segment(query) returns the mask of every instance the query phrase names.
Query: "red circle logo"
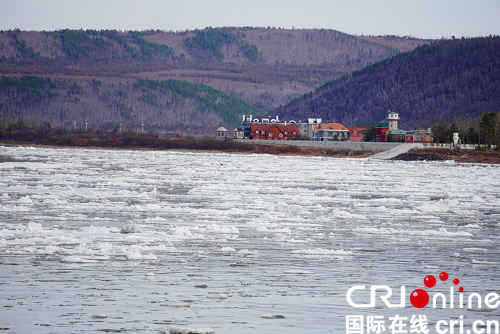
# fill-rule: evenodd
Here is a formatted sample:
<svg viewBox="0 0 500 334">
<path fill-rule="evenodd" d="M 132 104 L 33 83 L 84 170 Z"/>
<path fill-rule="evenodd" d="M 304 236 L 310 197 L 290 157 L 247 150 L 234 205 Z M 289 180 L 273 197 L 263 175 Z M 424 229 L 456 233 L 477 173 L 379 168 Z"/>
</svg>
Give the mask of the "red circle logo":
<svg viewBox="0 0 500 334">
<path fill-rule="evenodd" d="M 431 288 L 435 286 L 436 284 L 436 279 L 433 275 L 429 275 L 425 277 L 424 282 L 425 286 L 429 288 Z"/>
<path fill-rule="evenodd" d="M 428 304 L 429 300 L 429 296 L 427 292 L 425 290 L 421 289 L 416 289 L 411 293 L 410 297 L 410 301 L 413 306 L 417 308 L 423 308 Z"/>
</svg>

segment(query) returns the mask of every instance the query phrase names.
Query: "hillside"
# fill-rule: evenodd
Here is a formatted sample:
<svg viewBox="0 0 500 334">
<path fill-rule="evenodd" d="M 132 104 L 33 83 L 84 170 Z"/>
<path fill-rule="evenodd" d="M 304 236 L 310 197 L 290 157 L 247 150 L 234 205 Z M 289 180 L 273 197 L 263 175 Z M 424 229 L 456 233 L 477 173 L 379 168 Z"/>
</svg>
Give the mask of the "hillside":
<svg viewBox="0 0 500 334">
<path fill-rule="evenodd" d="M 340 79 L 328 82 L 313 92 L 307 94 L 276 110 L 282 117 L 299 119 L 309 116 L 321 117 L 325 119 L 334 119 L 348 125 L 369 121 L 383 121 L 389 110 L 399 112 L 402 120 L 400 126 L 405 129 L 430 127 L 436 120 L 441 119 L 452 122 L 462 118 L 473 118 L 484 112 L 500 112 L 500 36 L 454 40 L 443 40 L 419 47 L 412 52 L 408 52 L 372 65 Z"/>
<path fill-rule="evenodd" d="M 317 87 L 323 83 L 362 68 L 367 65 L 393 56 L 404 50 L 424 44 L 429 41 L 393 37 L 390 43 L 378 43 L 386 38 L 368 37 L 360 38 L 333 30 L 307 29 L 295 30 L 274 28 L 230 27 L 178 32 L 157 31 L 67 30 L 43 32 L 11 30 L 0 32 L 0 74 L 8 76 L 36 75 L 54 79 L 77 80 L 84 78 L 104 81 L 110 80 L 123 82 L 127 80 L 148 79 L 162 80 L 173 79 L 208 85 L 259 108 L 271 110 Z"/>
<path fill-rule="evenodd" d="M 76 124 L 77 128 L 85 128 L 85 122 L 89 129 L 98 129 L 113 130 L 121 123 L 124 130 L 139 131 L 144 123 L 146 130 L 167 130 L 185 133 L 211 134 L 215 128 L 223 124 L 237 124 L 242 114 L 262 114 L 262 111 L 222 92 L 205 85 L 176 80 L 148 80 L 142 79 L 123 81 L 105 81 L 81 78 L 72 80 L 52 79 L 34 76 L 24 76 L 19 78 L 2 76 L 0 80 L 0 115 L 12 119 L 29 119 L 50 122 L 52 126 L 71 128 Z"/>
</svg>

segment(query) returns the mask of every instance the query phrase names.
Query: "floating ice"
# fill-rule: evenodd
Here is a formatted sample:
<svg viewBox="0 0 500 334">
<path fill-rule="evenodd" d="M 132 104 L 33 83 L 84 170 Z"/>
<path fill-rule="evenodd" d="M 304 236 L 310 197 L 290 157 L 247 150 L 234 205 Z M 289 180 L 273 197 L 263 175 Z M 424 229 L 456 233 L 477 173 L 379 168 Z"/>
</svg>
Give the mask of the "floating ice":
<svg viewBox="0 0 500 334">
<path fill-rule="evenodd" d="M 135 233 L 139 233 L 142 232 L 141 228 L 136 224 L 127 224 L 121 228 L 120 233 L 125 234 Z"/>
<path fill-rule="evenodd" d="M 0 154 L 23 160 L 40 160 L 40 164 L 16 163 L 28 169 L 0 168 L 0 256 L 2 283 L 0 303 L 2 327 L 16 333 L 33 332 L 47 333 L 64 331 L 69 322 L 73 332 L 86 332 L 91 315 L 107 313 L 112 321 L 93 319 L 107 324 L 92 330 L 117 331 L 130 328 L 138 332 L 168 332 L 169 328 L 212 327 L 219 333 L 272 333 L 299 332 L 305 328 L 318 332 L 345 333 L 345 321 L 333 321 L 332 312 L 345 320 L 345 293 L 349 287 L 359 284 L 413 285 L 423 279 L 421 269 L 429 263 L 440 269 L 423 269 L 431 274 L 452 270 L 462 281 L 466 290 L 481 293 L 498 285 L 499 253 L 498 198 L 500 183 L 498 166 L 451 165 L 358 159 L 293 158 L 257 155 L 234 155 L 155 152 L 31 149 L 3 147 Z M 450 316 L 445 309 L 428 315 L 430 324 Z M 142 227 L 143 232 L 120 234 L 122 227 L 132 224 Z M 382 307 L 376 312 L 386 318 L 395 314 Z M 277 315 L 286 314 L 287 321 L 261 319 L 263 313 L 270 313 L 263 318 L 278 319 Z M 468 252 L 463 248 L 483 248 L 489 252 Z M 474 320 L 474 315 L 464 308 L 464 317 Z M 411 310 L 403 309 L 401 316 L 411 316 Z M 453 269 L 453 263 L 460 264 L 459 272 Z M 220 298 L 231 293 L 228 302 Z M 214 175 L 214 162 L 219 168 Z"/>
<path fill-rule="evenodd" d="M 284 319 L 286 318 L 282 315 L 277 315 L 265 314 L 260 316 L 262 317 L 260 318 L 267 319 Z"/>
<path fill-rule="evenodd" d="M 220 226 L 216 224 L 211 224 L 206 227 L 206 232 L 208 232 L 218 234 L 239 234 L 239 229 L 233 226 Z"/>
<path fill-rule="evenodd" d="M 94 263 L 98 262 L 98 261 L 94 259 L 90 259 L 84 258 L 77 256 L 66 256 L 68 257 L 64 257 L 61 261 L 63 262 L 74 263 Z"/>
<path fill-rule="evenodd" d="M 106 227 L 87 226 L 79 228 L 79 231 L 91 234 L 107 234 L 111 232 L 109 228 L 107 227 Z"/>
<path fill-rule="evenodd" d="M 217 299 L 224 300 L 228 299 L 228 295 L 226 294 L 211 294 L 213 295 L 208 295 L 207 298 L 212 299 Z"/>
<path fill-rule="evenodd" d="M 343 219 L 352 219 L 363 220 L 367 218 L 363 215 L 350 213 L 344 210 L 334 208 L 332 212 L 332 216 L 335 217 Z"/>
<path fill-rule="evenodd" d="M 29 222 L 26 227 L 26 232 L 31 233 L 39 233 L 44 231 L 42 224 L 37 223 L 33 222 Z"/>
<path fill-rule="evenodd" d="M 472 201 L 475 202 L 484 202 L 484 199 L 483 199 L 477 195 L 475 195 L 472 197 Z"/>
<path fill-rule="evenodd" d="M 257 251 L 251 251 L 247 249 L 242 249 L 237 252 L 238 255 L 245 257 L 257 257 L 259 252 Z"/>
<path fill-rule="evenodd" d="M 28 196 L 23 196 L 25 197 L 21 197 L 18 201 L 19 203 L 24 204 L 31 204 L 33 203 L 32 199 Z"/>
<path fill-rule="evenodd" d="M 183 226 L 176 226 L 171 229 L 171 231 L 173 236 L 180 239 L 202 239 L 205 237 L 202 235 L 197 233 L 193 233 L 190 228 Z"/>
<path fill-rule="evenodd" d="M 353 255 L 353 251 L 346 251 L 342 249 L 338 250 L 325 249 L 319 248 L 315 248 L 317 249 L 307 249 L 295 250 L 290 253 L 294 254 L 313 255 L 329 255 L 344 256 L 348 256 Z"/>
<path fill-rule="evenodd" d="M 475 224 L 470 224 L 463 226 L 464 228 L 473 229 L 481 229 L 481 227 L 479 225 Z"/>
<path fill-rule="evenodd" d="M 130 260 L 157 260 L 157 256 L 151 253 L 147 254 L 144 255 L 137 251 L 133 250 L 130 250 L 126 255 L 126 257 Z"/>
<path fill-rule="evenodd" d="M 465 252 L 474 253 L 487 253 L 488 251 L 488 249 L 482 248 L 477 248 L 471 247 L 473 248 L 463 248 L 464 253 Z"/>
<path fill-rule="evenodd" d="M 289 234 L 287 233 L 292 233 L 292 230 L 290 228 L 285 227 L 281 228 L 273 229 L 272 232 L 277 233 L 284 233 Z"/>
<path fill-rule="evenodd" d="M 285 203 L 277 203 L 279 204 L 275 204 L 272 208 L 274 211 L 279 212 L 294 214 L 294 215 L 303 213 L 304 211 L 303 207 L 296 205 L 289 205 Z"/>
<path fill-rule="evenodd" d="M 226 253 L 235 253 L 236 251 L 237 250 L 231 247 L 222 247 L 220 250 L 221 252 Z"/>
<path fill-rule="evenodd" d="M 366 227 L 356 227 L 355 231 L 362 233 L 373 234 L 385 234 L 389 235 L 398 234 L 410 235 L 419 236 L 425 236 L 448 237 L 471 237 L 474 235 L 466 231 L 449 232 L 446 228 L 442 227 L 437 230 L 399 230 L 390 228 L 386 228 Z"/>
<path fill-rule="evenodd" d="M 209 328 L 197 328 L 179 327 L 171 327 L 170 330 L 170 334 L 212 334 L 216 332 L 213 329 Z"/>
<path fill-rule="evenodd" d="M 484 261 L 480 261 L 473 259 L 472 258 L 471 263 L 474 265 L 479 265 L 496 266 L 500 266 L 500 262 L 494 262 Z"/>
</svg>

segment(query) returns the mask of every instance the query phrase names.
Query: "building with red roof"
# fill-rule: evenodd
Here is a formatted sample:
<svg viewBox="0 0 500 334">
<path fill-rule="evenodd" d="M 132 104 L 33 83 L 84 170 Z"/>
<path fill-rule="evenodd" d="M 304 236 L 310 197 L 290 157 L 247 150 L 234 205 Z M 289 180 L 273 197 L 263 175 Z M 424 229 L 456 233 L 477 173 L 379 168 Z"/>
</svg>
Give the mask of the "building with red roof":
<svg viewBox="0 0 500 334">
<path fill-rule="evenodd" d="M 252 139 L 277 140 L 285 140 L 298 139 L 298 125 L 267 124 L 251 124 L 250 129 L 249 138 Z"/>
<path fill-rule="evenodd" d="M 339 123 L 333 122 L 335 123 L 331 123 L 323 124 L 324 123 L 319 124 L 315 130 L 314 140 L 319 141 L 340 141 L 345 139 L 348 137 L 349 129 Z"/>
</svg>

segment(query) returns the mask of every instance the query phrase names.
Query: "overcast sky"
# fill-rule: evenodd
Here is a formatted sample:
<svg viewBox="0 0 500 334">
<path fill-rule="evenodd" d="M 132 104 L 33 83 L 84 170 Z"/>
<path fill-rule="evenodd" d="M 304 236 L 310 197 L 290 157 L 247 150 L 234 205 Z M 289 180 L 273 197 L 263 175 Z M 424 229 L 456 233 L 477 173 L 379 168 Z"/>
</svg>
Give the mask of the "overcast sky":
<svg viewBox="0 0 500 334">
<path fill-rule="evenodd" d="M 139 0 L 0 0 L 0 29 L 5 30 L 17 28 L 26 30 L 89 29 L 145 30 L 143 29 L 182 30 L 199 28 L 229 26 L 247 26 L 297 28 L 318 28 L 333 29 L 352 34 L 380 35 L 389 34 L 426 38 L 483 36 L 492 34 L 500 35 L 500 0 Z"/>
</svg>

